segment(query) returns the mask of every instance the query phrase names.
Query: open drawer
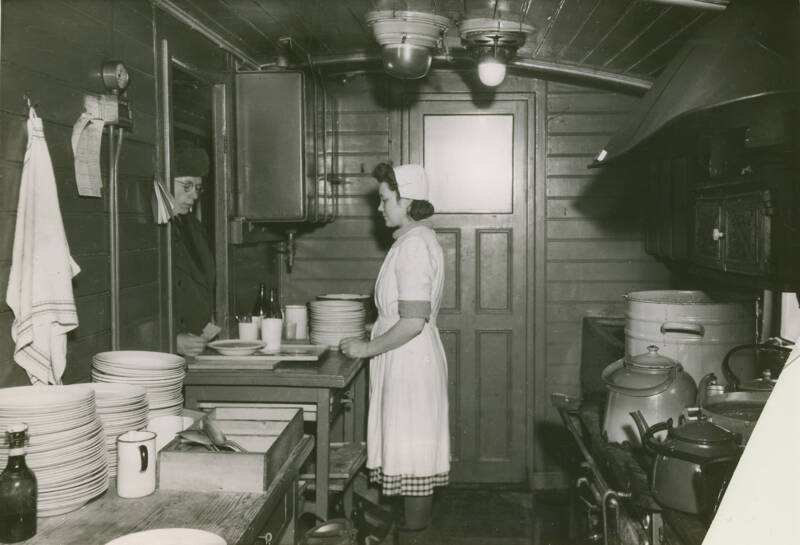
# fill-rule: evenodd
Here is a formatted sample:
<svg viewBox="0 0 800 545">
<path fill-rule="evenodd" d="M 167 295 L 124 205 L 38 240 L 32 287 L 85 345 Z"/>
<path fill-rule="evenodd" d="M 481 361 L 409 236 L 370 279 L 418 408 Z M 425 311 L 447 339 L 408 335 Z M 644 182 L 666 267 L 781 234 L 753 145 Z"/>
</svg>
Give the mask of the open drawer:
<svg viewBox="0 0 800 545">
<path fill-rule="evenodd" d="M 188 444 L 177 437 L 164 447 L 159 454 L 158 465 L 158 488 L 203 491 L 236 491 L 259 492 L 266 490 L 296 445 L 303 437 L 303 411 L 296 409 L 254 410 L 244 407 L 218 407 L 210 410 L 209 417 L 214 419 L 228 438 L 241 446 L 249 452 L 213 452 L 200 445 Z"/>
</svg>

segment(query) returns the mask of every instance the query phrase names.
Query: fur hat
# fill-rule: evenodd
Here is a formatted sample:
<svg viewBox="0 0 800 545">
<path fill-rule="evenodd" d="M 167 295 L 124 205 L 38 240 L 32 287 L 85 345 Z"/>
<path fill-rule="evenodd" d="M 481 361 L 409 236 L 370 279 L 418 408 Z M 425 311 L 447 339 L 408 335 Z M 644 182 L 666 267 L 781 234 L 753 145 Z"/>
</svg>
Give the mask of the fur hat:
<svg viewBox="0 0 800 545">
<path fill-rule="evenodd" d="M 174 157 L 173 172 L 174 177 L 204 177 L 208 174 L 209 168 L 209 158 L 205 150 L 190 143 L 185 141 L 177 142 Z"/>
</svg>

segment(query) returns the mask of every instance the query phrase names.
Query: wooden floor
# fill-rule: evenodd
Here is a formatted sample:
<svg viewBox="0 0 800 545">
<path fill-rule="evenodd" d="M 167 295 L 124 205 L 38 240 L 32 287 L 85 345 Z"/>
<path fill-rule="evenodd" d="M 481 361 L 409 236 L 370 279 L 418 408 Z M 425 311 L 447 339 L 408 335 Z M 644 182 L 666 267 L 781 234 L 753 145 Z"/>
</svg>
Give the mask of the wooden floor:
<svg viewBox="0 0 800 545">
<path fill-rule="evenodd" d="M 428 545 L 563 545 L 568 543 L 569 506 L 567 492 L 550 491 L 533 493 L 497 488 L 484 488 L 451 486 L 444 489 L 436 496 L 432 524 L 428 529 L 416 536 L 405 534 L 399 536 L 398 545 L 409 543 Z"/>
<path fill-rule="evenodd" d="M 567 545 L 575 543 L 567 538 L 570 528 L 569 499 L 566 491 L 545 491 L 533 493 L 508 487 L 488 486 L 451 485 L 437 490 L 434 501 L 432 524 L 422 532 L 406 532 L 387 535 L 380 543 L 384 545 Z M 335 499 L 332 503 L 334 510 L 342 506 Z M 384 509 L 389 509 L 390 504 L 382 503 Z"/>
</svg>

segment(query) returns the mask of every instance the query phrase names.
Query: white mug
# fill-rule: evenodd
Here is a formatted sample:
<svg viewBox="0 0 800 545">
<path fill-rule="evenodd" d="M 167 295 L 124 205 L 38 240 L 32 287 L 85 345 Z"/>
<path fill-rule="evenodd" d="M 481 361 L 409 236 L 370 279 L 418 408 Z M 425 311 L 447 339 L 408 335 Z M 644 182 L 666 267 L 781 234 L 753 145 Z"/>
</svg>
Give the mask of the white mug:
<svg viewBox="0 0 800 545">
<path fill-rule="evenodd" d="M 117 437 L 117 472 L 116 479 L 118 496 L 125 498 L 136 498 L 146 496 L 153 493 L 156 487 L 156 433 L 152 431 L 134 431 L 127 432 Z"/>
<path fill-rule="evenodd" d="M 262 340 L 265 344 L 263 350 L 268 352 L 270 351 L 275 352 L 279 351 L 281 346 L 282 326 L 283 320 L 279 318 L 262 318 L 261 330 L 262 332 Z"/>
<path fill-rule="evenodd" d="M 307 339 L 307 307 L 304 305 L 286 305 L 284 314 L 286 322 L 285 326 L 287 339 Z"/>
</svg>

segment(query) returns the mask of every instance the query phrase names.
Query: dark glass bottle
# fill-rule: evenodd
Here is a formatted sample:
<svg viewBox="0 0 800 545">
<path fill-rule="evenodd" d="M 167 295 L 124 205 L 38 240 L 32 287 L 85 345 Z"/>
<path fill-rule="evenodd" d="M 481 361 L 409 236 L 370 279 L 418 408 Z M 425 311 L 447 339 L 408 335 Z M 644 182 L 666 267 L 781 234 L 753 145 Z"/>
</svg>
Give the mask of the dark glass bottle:
<svg viewBox="0 0 800 545">
<path fill-rule="evenodd" d="M 34 474 L 27 466 L 25 460 L 25 446 L 27 438 L 27 425 L 21 424 L 9 427 L 6 432 L 6 436 L 9 446 L 9 455 L 6 467 L 0 475 L 0 542 L 7 543 L 15 543 L 29 538 L 36 534 L 37 522 L 37 482 Z"/>
<path fill-rule="evenodd" d="M 279 299 L 278 301 L 277 288 L 271 288 L 269 294 L 268 309 L 267 313 L 264 317 L 271 318 L 282 318 L 282 314 Z"/>
<path fill-rule="evenodd" d="M 258 321 L 260 328 L 260 321 L 262 317 L 267 317 L 269 310 L 269 304 L 266 295 L 266 288 L 264 283 L 260 283 L 258 287 L 258 292 L 252 312 L 253 319 Z"/>
</svg>

